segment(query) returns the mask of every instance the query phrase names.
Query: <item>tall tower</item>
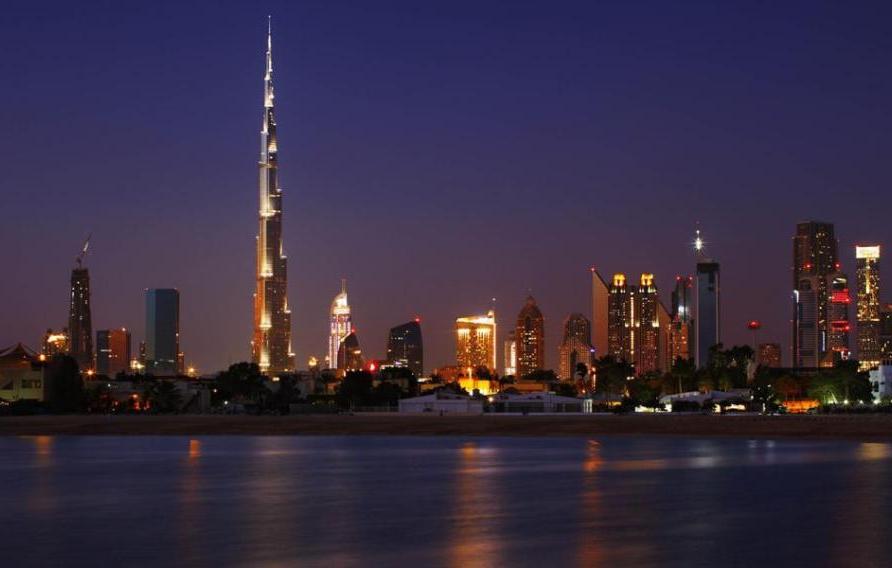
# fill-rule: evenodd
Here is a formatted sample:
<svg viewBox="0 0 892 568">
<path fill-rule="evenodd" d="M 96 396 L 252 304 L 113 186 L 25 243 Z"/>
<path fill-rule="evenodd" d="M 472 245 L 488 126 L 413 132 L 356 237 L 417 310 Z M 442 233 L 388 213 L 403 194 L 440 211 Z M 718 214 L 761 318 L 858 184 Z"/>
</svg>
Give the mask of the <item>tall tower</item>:
<svg viewBox="0 0 892 568">
<path fill-rule="evenodd" d="M 283 251 L 282 234 L 282 192 L 278 182 L 277 141 L 272 76 L 271 27 L 268 34 L 264 83 L 264 105 L 261 135 L 261 148 L 259 166 L 259 231 L 257 240 L 256 290 L 254 296 L 254 329 L 252 343 L 252 361 L 258 364 L 262 372 L 275 373 L 294 371 L 294 356 L 291 345 L 291 315 L 287 299 L 287 259 Z"/>
<path fill-rule="evenodd" d="M 612 284 L 609 289 L 608 306 L 608 354 L 613 356 L 617 360 L 621 360 L 633 364 L 635 354 L 634 331 L 634 315 L 636 286 L 627 284 L 625 274 L 618 273 L 613 276 Z"/>
<path fill-rule="evenodd" d="M 80 253 L 76 258 L 76 264 L 71 273 L 70 288 L 69 330 L 69 353 L 77 362 L 82 371 L 93 370 L 93 347 L 90 298 L 90 282 L 88 269 L 84 267 L 83 262 L 88 250 L 90 238 L 88 237 Z"/>
<path fill-rule="evenodd" d="M 158 376 L 175 376 L 178 372 L 178 361 L 180 353 L 179 331 L 180 299 L 178 289 L 147 289 L 145 296 L 145 339 L 146 372 Z"/>
<path fill-rule="evenodd" d="M 416 318 L 415 320 L 390 329 L 387 345 L 387 359 L 389 363 L 409 368 L 417 378 L 423 376 L 423 343 L 420 319 Z"/>
<path fill-rule="evenodd" d="M 794 290 L 809 277 L 813 276 L 817 277 L 816 286 L 810 288 L 806 295 L 814 293 L 816 304 L 816 328 L 819 364 L 831 348 L 830 339 L 832 332 L 832 318 L 829 312 L 831 308 L 831 275 L 840 269 L 838 257 L 838 246 L 833 223 L 818 221 L 798 222 L 793 240 L 793 286 Z M 809 281 L 809 286 L 814 283 Z"/>
<path fill-rule="evenodd" d="M 653 274 L 645 273 L 641 275 L 638 292 L 635 296 L 636 305 L 634 309 L 635 319 L 634 323 L 635 327 L 634 331 L 636 358 L 634 362 L 636 374 L 642 374 L 658 370 L 659 361 L 660 333 L 660 325 L 658 311 L 659 301 L 657 288 L 654 282 Z"/>
<path fill-rule="evenodd" d="M 528 296 L 524 305 L 518 315 L 515 330 L 517 357 L 517 377 L 521 378 L 535 371 L 543 369 L 545 365 L 544 332 L 544 317 L 537 305 L 536 301 L 532 296 Z"/>
<path fill-rule="evenodd" d="M 608 328 L 609 324 L 608 304 L 609 292 L 608 286 L 594 266 L 591 270 L 592 318 L 591 322 L 592 332 L 592 344 L 595 350 L 594 357 L 604 357 L 609 354 Z"/>
<path fill-rule="evenodd" d="M 328 354 L 329 367 L 333 369 L 340 369 L 338 354 L 342 341 L 353 332 L 351 309 L 348 300 L 346 284 L 346 279 L 342 279 L 341 284 L 341 291 L 335 297 L 332 302 L 330 312 L 330 324 Z"/>
<path fill-rule="evenodd" d="M 708 364 L 710 348 L 721 343 L 720 282 L 720 266 L 718 262 L 707 257 L 705 253 L 705 244 L 698 229 L 694 244 L 697 257 L 696 272 L 696 293 L 695 300 L 696 304 L 695 313 L 696 320 L 695 333 L 695 354 L 697 367 L 704 367 Z"/>
<path fill-rule="evenodd" d="M 856 246 L 856 270 L 857 290 L 856 299 L 858 358 L 862 371 L 879 366 L 882 356 L 879 336 L 880 332 L 879 270 L 880 250 L 879 245 L 873 246 Z"/>
</svg>

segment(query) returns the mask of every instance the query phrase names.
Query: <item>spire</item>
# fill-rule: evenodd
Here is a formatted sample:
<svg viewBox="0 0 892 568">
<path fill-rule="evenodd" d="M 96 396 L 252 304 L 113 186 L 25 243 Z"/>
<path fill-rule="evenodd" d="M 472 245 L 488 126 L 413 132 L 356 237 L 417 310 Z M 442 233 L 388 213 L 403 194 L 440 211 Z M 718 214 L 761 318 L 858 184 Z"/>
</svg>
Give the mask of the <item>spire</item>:
<svg viewBox="0 0 892 568">
<path fill-rule="evenodd" d="M 702 237 L 699 227 L 695 230 L 695 238 L 693 241 L 693 247 L 697 258 L 703 258 L 705 255 L 705 245 L 706 243 Z"/>
<path fill-rule="evenodd" d="M 346 278 L 342 278 L 341 281 L 341 294 L 345 294 L 347 293 L 347 289 Z"/>
<path fill-rule="evenodd" d="M 268 32 L 266 57 L 265 86 L 265 108 L 272 108 L 274 100 L 272 77 L 272 64 L 271 29 L 271 14 L 268 18 Z"/>
</svg>

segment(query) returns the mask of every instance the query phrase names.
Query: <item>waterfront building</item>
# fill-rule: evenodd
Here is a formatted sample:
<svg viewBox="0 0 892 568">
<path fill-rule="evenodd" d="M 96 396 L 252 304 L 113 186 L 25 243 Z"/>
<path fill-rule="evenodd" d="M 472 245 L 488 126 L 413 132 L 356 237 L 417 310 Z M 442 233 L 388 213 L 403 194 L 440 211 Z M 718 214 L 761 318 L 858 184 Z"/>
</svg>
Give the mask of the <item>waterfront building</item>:
<svg viewBox="0 0 892 568">
<path fill-rule="evenodd" d="M 821 356 L 819 322 L 819 306 L 818 297 L 821 289 L 818 283 L 825 280 L 817 276 L 803 276 L 800 280 L 793 292 L 793 320 L 792 355 L 794 368 L 815 368 L 819 366 Z"/>
<path fill-rule="evenodd" d="M 572 312 L 564 321 L 562 337 L 559 349 L 559 378 L 563 380 L 569 380 L 574 378 L 578 364 L 583 363 L 590 371 L 593 362 L 592 357 L 594 349 L 591 343 L 591 322 L 581 314 Z"/>
<path fill-rule="evenodd" d="M 272 74 L 271 31 L 268 30 L 264 87 L 264 103 L 261 134 L 261 150 L 259 164 L 259 229 L 256 241 L 256 290 L 254 294 L 254 322 L 252 340 L 252 361 L 258 365 L 263 373 L 286 373 L 294 370 L 294 356 L 291 343 L 291 313 L 287 298 L 287 258 L 284 252 L 282 221 L 282 192 L 278 178 L 277 141 Z"/>
<path fill-rule="evenodd" d="M 818 362 L 829 361 L 832 366 L 833 355 L 828 353 L 830 349 L 831 321 L 830 313 L 831 305 L 831 296 L 830 287 L 832 283 L 831 275 L 839 271 L 840 265 L 838 258 L 838 246 L 833 223 L 818 221 L 798 222 L 793 240 L 793 276 L 792 280 L 794 289 L 807 277 L 816 277 L 815 281 L 809 281 L 809 285 L 813 291 L 816 299 L 816 330 L 818 345 Z"/>
<path fill-rule="evenodd" d="M 869 379 L 873 396 L 873 402 L 879 404 L 885 400 L 888 401 L 892 396 L 892 364 L 888 361 L 884 361 L 869 370 Z"/>
<path fill-rule="evenodd" d="M 758 345 L 757 360 L 758 365 L 769 368 L 780 368 L 782 364 L 781 360 L 782 356 L 780 343 L 761 343 Z"/>
<path fill-rule="evenodd" d="M 329 367 L 334 368 L 338 368 L 338 351 L 343 340 L 354 331 L 353 328 L 351 310 L 348 299 L 346 283 L 346 279 L 342 279 L 340 292 L 336 295 L 331 303 L 329 321 L 328 356 Z"/>
<path fill-rule="evenodd" d="M 47 329 L 43 339 L 42 354 L 48 359 L 58 354 L 67 354 L 69 351 L 69 336 L 67 327 L 60 331 L 55 331 L 51 329 Z"/>
<path fill-rule="evenodd" d="M 718 262 L 705 256 L 703 243 L 698 230 L 695 245 L 698 259 L 696 266 L 695 329 L 695 355 L 697 367 L 704 367 L 708 364 L 710 348 L 721 343 L 721 319 L 720 266 Z"/>
<path fill-rule="evenodd" d="M 103 330 L 97 330 L 96 353 L 96 373 L 113 379 L 118 373 L 126 373 L 129 369 L 131 357 L 131 334 L 126 328 Z"/>
<path fill-rule="evenodd" d="M 178 374 L 180 348 L 179 339 L 179 292 L 175 289 L 146 289 L 145 331 L 145 372 L 157 376 L 172 376 Z"/>
<path fill-rule="evenodd" d="M 660 303 L 657 288 L 654 282 L 653 274 L 643 273 L 640 278 L 640 283 L 634 298 L 633 315 L 634 324 L 633 337 L 635 353 L 634 369 L 638 375 L 657 371 L 659 369 L 660 325 L 658 313 Z"/>
<path fill-rule="evenodd" d="M 497 367 L 496 343 L 497 339 L 495 314 L 494 310 L 490 310 L 486 315 L 460 317 L 456 319 L 455 329 L 456 335 L 456 359 L 458 367 L 463 368 L 483 366 L 489 368 L 491 372 L 495 372 Z"/>
<path fill-rule="evenodd" d="M 880 328 L 880 277 L 879 270 L 880 248 L 877 244 L 872 246 L 856 246 L 856 272 L 857 290 L 856 299 L 858 358 L 861 370 L 866 370 L 878 366 L 881 361 Z"/>
<path fill-rule="evenodd" d="M 607 355 L 609 351 L 609 312 L 608 306 L 609 300 L 609 287 L 595 267 L 591 267 L 591 273 L 592 317 L 591 321 L 592 335 L 592 344 L 595 350 L 595 358 Z"/>
<path fill-rule="evenodd" d="M 390 364 L 409 368 L 417 378 L 423 376 L 423 348 L 422 333 L 419 318 L 415 320 L 390 329 L 387 346 L 387 360 Z"/>
<path fill-rule="evenodd" d="M 521 378 L 535 371 L 543 369 L 545 365 L 544 326 L 544 318 L 533 296 L 528 296 L 524 305 L 518 315 L 515 330 L 515 335 L 517 355 L 517 377 Z"/>
<path fill-rule="evenodd" d="M 26 400 L 43 401 L 45 392 L 44 373 L 45 365 L 38 354 L 21 343 L 15 345 L 0 351 L 0 400 L 7 402 L 14 402 L 20 400 Z"/>
<path fill-rule="evenodd" d="M 609 288 L 608 305 L 608 354 L 612 356 L 619 361 L 625 361 L 631 364 L 635 362 L 634 324 L 635 286 L 627 284 L 625 274 L 618 273 L 613 276 L 612 284 Z"/>
</svg>

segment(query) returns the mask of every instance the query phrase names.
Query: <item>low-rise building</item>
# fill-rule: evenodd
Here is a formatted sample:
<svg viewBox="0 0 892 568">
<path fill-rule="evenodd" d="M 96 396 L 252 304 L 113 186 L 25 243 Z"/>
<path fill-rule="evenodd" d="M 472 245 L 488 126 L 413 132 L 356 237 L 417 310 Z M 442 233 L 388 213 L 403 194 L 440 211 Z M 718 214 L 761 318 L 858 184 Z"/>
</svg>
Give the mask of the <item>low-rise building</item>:
<svg viewBox="0 0 892 568">
<path fill-rule="evenodd" d="M 40 401 L 44 400 L 45 392 L 44 370 L 45 364 L 37 353 L 20 343 L 0 351 L 0 400 L 11 402 L 22 400 L 29 400 Z"/>
<path fill-rule="evenodd" d="M 883 399 L 892 397 L 892 361 L 885 361 L 876 368 L 869 371 L 869 378 L 872 389 L 874 402 L 879 403 Z"/>
<path fill-rule="evenodd" d="M 398 408 L 400 413 L 419 413 L 448 414 L 483 414 L 483 401 L 463 395 L 445 392 L 441 391 L 416 397 L 400 399 Z"/>
<path fill-rule="evenodd" d="M 489 398 L 491 412 L 506 413 L 588 413 L 592 411 L 592 400 L 561 396 L 547 392 L 521 394 L 509 393 L 500 393 Z"/>
</svg>

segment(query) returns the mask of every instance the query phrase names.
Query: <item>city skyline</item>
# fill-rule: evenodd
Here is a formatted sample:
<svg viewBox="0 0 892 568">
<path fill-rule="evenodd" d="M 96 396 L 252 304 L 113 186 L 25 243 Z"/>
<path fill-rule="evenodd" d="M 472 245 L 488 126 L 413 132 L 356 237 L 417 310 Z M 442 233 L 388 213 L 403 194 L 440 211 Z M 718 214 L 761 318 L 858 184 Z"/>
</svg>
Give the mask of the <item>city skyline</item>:
<svg viewBox="0 0 892 568">
<path fill-rule="evenodd" d="M 366 357 L 383 357 L 389 327 L 422 315 L 428 368 L 449 364 L 454 352 L 452 323 L 458 314 L 483 312 L 495 296 L 500 328 L 507 329 L 528 288 L 546 308 L 546 337 L 557 338 L 567 313 L 590 313 L 587 268 L 594 263 L 604 274 L 654 272 L 665 305 L 672 277 L 695 272 L 688 244 L 692 227 L 699 220 L 715 257 L 722 261 L 722 335 L 726 344 L 748 344 L 747 320 L 763 321 L 762 340 L 782 343 L 785 361 L 789 351 L 789 233 L 796 222 L 814 217 L 836 223 L 842 269 L 854 280 L 854 244 L 890 242 L 881 213 L 859 208 L 857 200 L 880 197 L 889 181 L 878 167 L 869 176 L 851 164 L 871 161 L 880 136 L 839 152 L 835 174 L 817 177 L 807 166 L 783 170 L 788 193 L 814 197 L 808 204 L 774 195 L 779 188 L 759 177 L 719 184 L 713 166 L 668 175 L 669 181 L 650 179 L 671 166 L 640 146 L 637 161 L 647 164 L 643 177 L 621 162 L 581 183 L 560 174 L 552 178 L 516 163 L 516 143 L 506 142 L 496 128 L 483 129 L 488 141 L 503 149 L 486 155 L 488 162 L 427 178 L 420 169 L 441 147 L 428 145 L 407 154 L 398 137 L 385 138 L 405 158 L 385 169 L 391 154 L 375 151 L 355 165 L 363 183 L 340 170 L 357 148 L 337 141 L 351 132 L 309 77 L 325 78 L 323 60 L 297 14 L 284 8 L 273 15 L 285 33 L 279 77 L 292 101 L 283 106 L 283 160 L 291 171 L 285 181 L 285 246 L 302 275 L 290 285 L 298 368 L 305 367 L 309 355 L 323 356 L 330 282 L 344 274 L 351 279 L 356 321 L 362 321 L 362 346 Z M 144 288 L 167 285 L 183 291 L 182 334 L 187 358 L 208 373 L 249 357 L 250 304 L 252 260 L 250 244 L 251 193 L 256 130 L 258 53 L 267 15 L 253 13 L 250 23 L 225 24 L 226 35 L 233 33 L 231 50 L 217 35 L 207 46 L 173 22 L 160 22 L 161 9 L 152 21 L 170 34 L 170 45 L 184 46 L 186 61 L 221 55 L 226 69 L 215 68 L 239 96 L 227 96 L 211 85 L 199 97 L 207 109 L 185 105 L 191 114 L 184 134 L 182 112 L 132 95 L 111 106 L 116 117 L 144 108 L 159 121 L 157 127 L 132 117 L 138 133 L 128 144 L 144 158 L 121 157 L 127 173 L 118 206 L 110 202 L 111 212 L 137 210 L 118 221 L 96 209 L 113 188 L 96 180 L 71 144 L 78 139 L 60 119 L 59 106 L 76 111 L 74 124 L 82 129 L 92 107 L 77 96 L 40 93 L 34 102 L 51 105 L 46 115 L 20 125 L 23 146 L 35 147 L 53 127 L 54 159 L 38 177 L 48 190 L 7 172 L 3 187 L 22 187 L 11 195 L 11 208 L 27 208 L 19 193 L 32 197 L 50 224 L 32 227 L 20 219 L 2 228 L 4 242 L 13 244 L 12 265 L 19 267 L 2 286 L 3 297 L 15 299 L 0 338 L 5 345 L 21 340 L 35 349 L 47 328 L 64 328 L 66 283 L 73 244 L 92 230 L 90 270 L 93 329 L 129 328 L 138 344 Z M 556 187 L 578 198 L 592 187 L 644 188 L 644 193 L 620 199 L 605 190 L 584 204 L 587 214 L 612 205 L 620 218 L 647 199 L 654 202 L 638 212 L 644 224 L 661 219 L 655 212 L 674 189 L 692 202 L 667 211 L 673 222 L 661 221 L 642 238 L 623 226 L 562 223 L 559 197 L 551 205 L 546 188 Z M 540 159 L 549 164 L 581 163 L 580 150 L 599 150 L 598 160 L 610 160 L 611 151 L 585 141 L 599 131 L 628 136 L 643 130 L 633 120 L 607 127 L 590 113 L 575 132 L 583 142 L 558 145 L 565 154 L 550 152 Z M 488 165 L 509 178 L 489 191 L 486 202 L 503 204 L 490 225 L 466 220 L 461 205 L 493 180 Z M 396 238 L 375 219 L 382 215 L 389 222 L 403 221 L 420 236 L 391 267 L 393 280 L 379 277 L 382 250 L 398 250 Z M 363 190 L 348 193 L 358 211 L 348 213 L 339 236 L 325 230 L 328 194 L 353 185 Z M 504 225 L 526 220 L 535 212 L 554 234 L 504 241 L 499 233 Z M 372 121 L 358 94 L 336 96 L 340 103 L 353 100 L 349 115 L 377 135 L 394 126 Z M 409 100 L 419 105 L 443 102 L 426 89 L 429 76 L 399 86 L 423 91 Z M 520 23 L 495 28 L 494 35 L 535 33 L 530 14 L 521 9 Z M 770 211 L 748 205 L 728 209 L 735 193 L 746 189 L 753 200 L 776 199 Z M 69 85 L 78 82 L 58 67 L 43 65 L 36 79 Z M 23 37 L 22 45 L 44 60 L 60 47 Z M 456 132 L 440 124 L 426 135 L 439 143 L 457 144 Z M 698 148 L 665 113 L 656 112 L 658 122 L 693 148 Z M 385 186 L 405 178 L 422 193 L 410 198 Z M 105 15 L 130 31 L 142 29 L 137 21 L 113 11 Z M 173 84 L 158 83 L 151 90 L 182 102 Z M 508 90 L 503 86 L 483 88 L 481 101 L 494 101 Z M 360 46 L 339 35 L 330 42 L 349 55 Z M 39 22 L 44 31 L 67 29 L 62 16 Z M 476 150 L 471 144 L 446 153 L 460 163 Z M 196 165 L 202 176 L 172 182 L 186 165 Z M 596 87 L 580 79 L 572 96 L 591 97 Z M 816 163 L 822 154 L 795 146 L 805 164 Z M 453 206 L 424 186 L 459 188 L 449 193 Z M 420 122 L 394 121 L 411 140 Z M 546 368 L 558 368 L 554 341 L 546 349 Z M 91 53 L 92 44 L 74 46 L 68 57 L 79 58 Z M 776 165 L 772 156 L 750 153 L 747 160 Z M 196 144 L 211 152 L 213 159 L 183 151 Z M 39 262 L 24 255 L 32 241 L 40 246 Z M 6 155 L 27 165 L 30 159 L 11 146 Z M 481 32 L 465 22 L 480 47 L 489 44 Z M 450 228 L 458 218 L 469 224 L 467 236 Z M 208 139 L 208 133 L 240 141 L 230 146 Z M 86 127 L 86 139 L 94 144 L 101 127 Z M 169 151 L 161 147 L 169 135 L 182 137 Z M 532 145 L 534 130 L 521 130 L 520 140 Z M 149 57 L 172 62 L 173 53 L 162 51 Z M 599 75 L 602 84 L 617 85 L 616 75 Z M 203 219 L 194 217 L 202 200 L 209 203 Z M 561 125 L 561 115 L 545 113 L 540 117 Z M 395 66 L 412 60 L 389 52 Z M 765 80 L 756 89 L 778 88 L 777 81 Z M 817 104 L 829 105 L 833 98 L 817 93 Z M 351 84 L 346 73 L 328 86 Z M 755 272 L 766 276 L 755 288 L 750 278 Z M 520 205 L 505 200 L 510 194 L 528 200 Z M 378 79 L 365 77 L 365 84 L 381 90 Z M 773 151 L 791 148 L 772 139 Z M 567 241 L 585 252 L 562 250 Z M 512 176 L 534 174 L 530 184 Z M 516 69 L 517 61 L 503 61 L 506 70 Z M 870 132 L 882 130 L 880 120 L 871 124 Z M 548 266 L 540 275 L 530 266 Z M 452 51 L 430 47 L 445 57 Z M 19 107 L 13 94 L 6 105 Z"/>
</svg>

